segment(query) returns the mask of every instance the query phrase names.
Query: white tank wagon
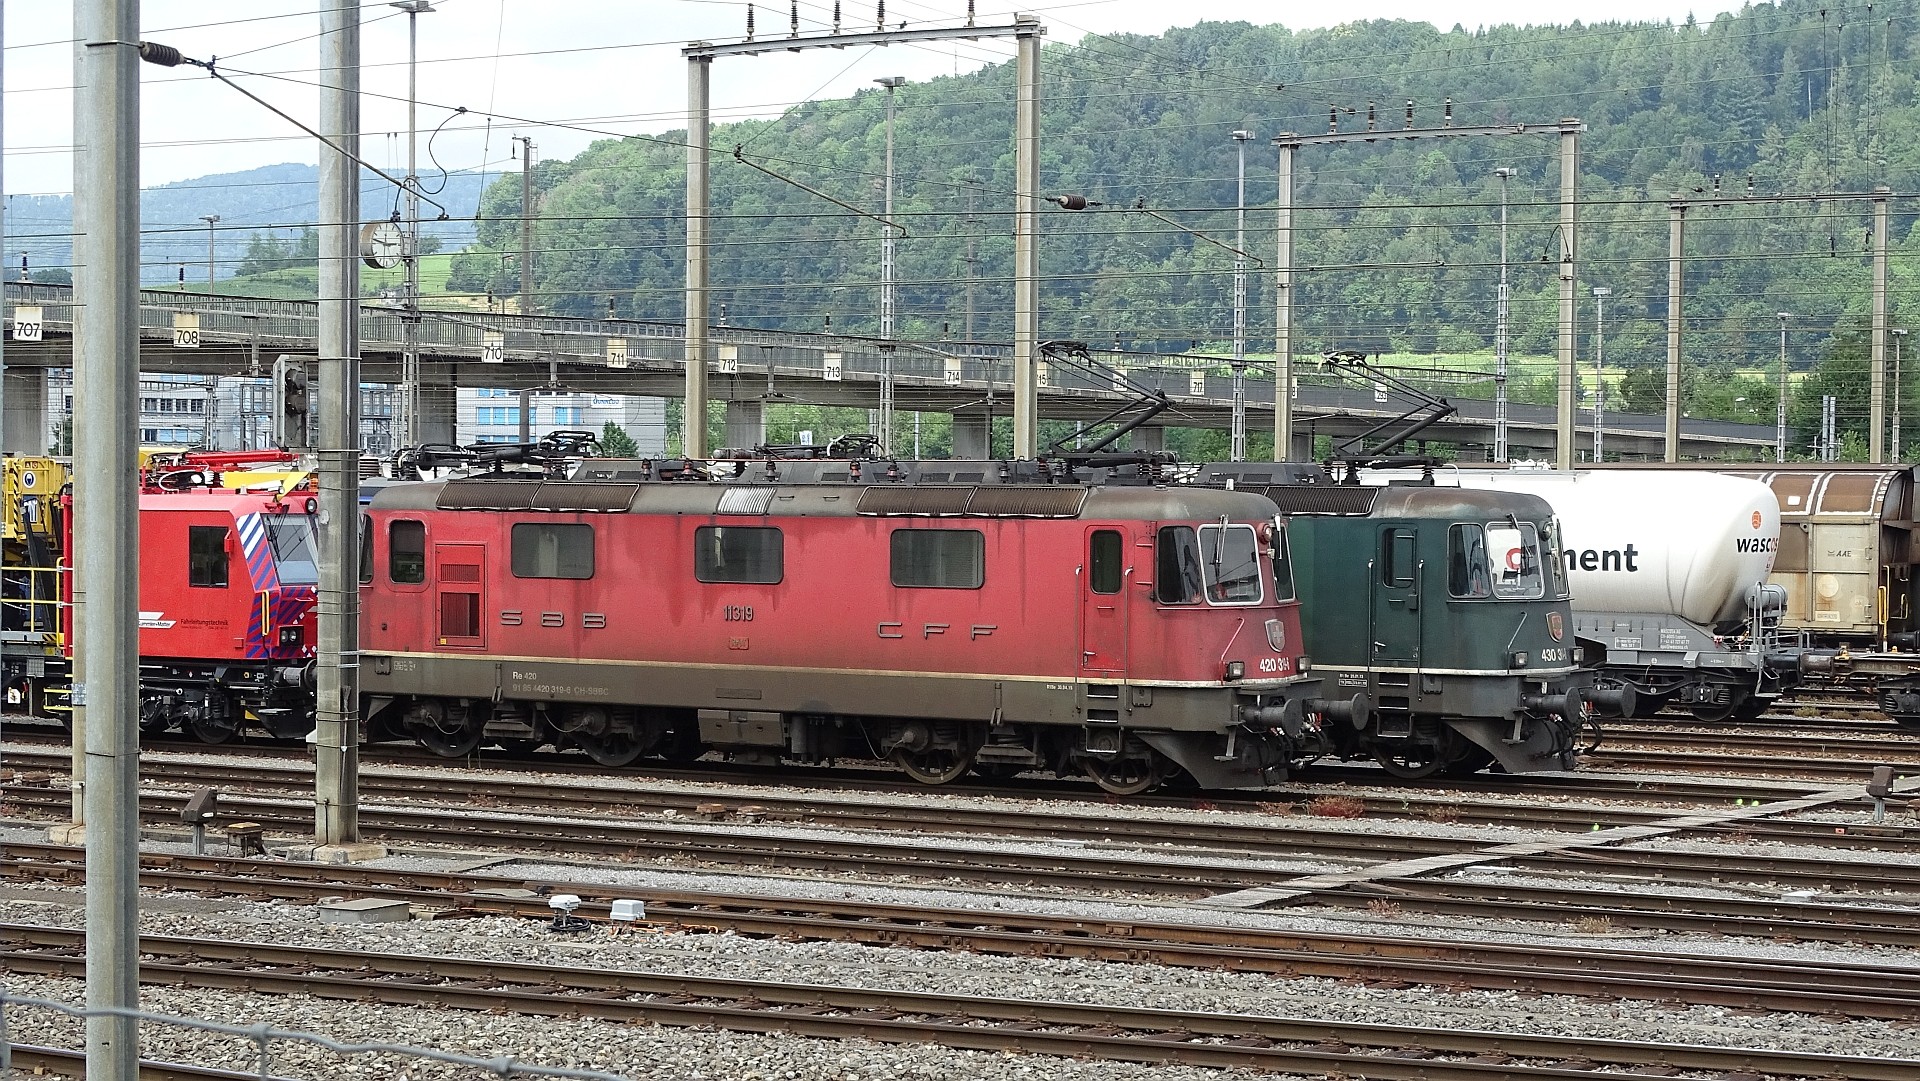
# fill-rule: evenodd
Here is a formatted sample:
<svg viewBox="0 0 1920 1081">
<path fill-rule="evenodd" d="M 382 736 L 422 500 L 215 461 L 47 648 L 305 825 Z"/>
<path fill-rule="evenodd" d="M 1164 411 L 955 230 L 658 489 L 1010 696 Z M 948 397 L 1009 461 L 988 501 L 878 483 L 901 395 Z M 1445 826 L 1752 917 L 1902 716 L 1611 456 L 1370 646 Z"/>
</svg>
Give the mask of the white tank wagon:
<svg viewBox="0 0 1920 1081">
<path fill-rule="evenodd" d="M 1798 656 L 1776 638 L 1783 592 L 1768 585 L 1780 539 L 1780 509 L 1771 489 L 1755 480 L 1707 473 L 1458 469 L 1438 471 L 1436 483 L 1527 492 L 1546 498 L 1560 521 L 1577 634 L 1607 647 L 1605 681 L 1634 688 L 1637 715 L 1647 716 L 1670 704 L 1689 708 L 1702 719 L 1723 720 L 1740 714 L 1757 715 L 1798 675 Z"/>
</svg>

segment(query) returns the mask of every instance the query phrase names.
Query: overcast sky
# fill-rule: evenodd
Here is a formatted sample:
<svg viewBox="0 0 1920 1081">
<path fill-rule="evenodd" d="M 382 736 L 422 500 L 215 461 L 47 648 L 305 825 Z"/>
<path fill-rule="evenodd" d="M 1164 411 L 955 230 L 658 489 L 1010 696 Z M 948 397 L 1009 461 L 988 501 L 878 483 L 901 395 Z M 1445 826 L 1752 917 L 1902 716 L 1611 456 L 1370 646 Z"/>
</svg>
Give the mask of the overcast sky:
<svg viewBox="0 0 1920 1081">
<path fill-rule="evenodd" d="M 436 11 L 418 16 L 422 174 L 428 173 L 425 135 L 462 105 L 476 115 L 455 119 L 433 146 L 445 167 L 515 171 L 509 136 L 531 135 L 541 157 L 572 157 L 597 135 L 659 132 L 684 125 L 685 65 L 677 50 L 689 40 L 731 41 L 744 35 L 747 4 L 728 0 L 432 0 Z M 144 67 L 142 182 L 151 185 L 281 162 L 315 160 L 314 140 L 199 70 Z M 310 123 L 315 113 L 316 0 L 144 0 L 143 35 L 202 59 L 212 56 L 254 92 Z M 5 10 L 5 191 L 14 194 L 66 193 L 71 187 L 72 5 L 66 0 L 0 0 Z M 1238 20 L 1312 28 L 1356 19 L 1405 18 L 1472 27 L 1536 20 L 1542 7 L 1519 0 L 1462 0 L 1446 5 L 1410 0 L 1355 0 L 1326 7 L 1243 0 L 1039 0 L 1016 9 L 1041 15 L 1052 41 L 1077 41 L 1087 33 L 1154 33 L 1204 20 Z M 767 55 L 718 61 L 712 82 L 716 120 L 746 115 L 774 116 L 798 101 L 846 96 L 884 75 L 918 80 L 975 69 L 1011 55 L 1011 41 Z M 407 16 L 377 1 L 363 7 L 363 155 L 377 165 L 405 165 Z M 1552 12 L 1558 20 L 1682 20 L 1740 7 L 1726 0 L 1563 0 Z M 888 23 L 945 22 L 964 15 L 966 0 L 896 0 L 886 5 Z M 788 4 L 755 3 L 760 37 L 787 33 Z M 824 30 L 832 0 L 801 3 L 802 32 Z M 871 29 L 874 4 L 844 3 L 847 29 Z M 1014 8 L 1003 0 L 978 0 L 979 22 L 1006 22 Z"/>
</svg>

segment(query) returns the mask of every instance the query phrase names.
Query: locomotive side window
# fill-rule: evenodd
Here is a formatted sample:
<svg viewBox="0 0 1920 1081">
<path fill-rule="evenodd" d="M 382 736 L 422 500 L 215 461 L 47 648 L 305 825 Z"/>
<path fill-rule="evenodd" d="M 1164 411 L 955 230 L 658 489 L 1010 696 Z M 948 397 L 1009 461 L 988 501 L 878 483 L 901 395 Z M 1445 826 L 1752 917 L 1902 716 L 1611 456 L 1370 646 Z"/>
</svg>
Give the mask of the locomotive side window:
<svg viewBox="0 0 1920 1081">
<path fill-rule="evenodd" d="M 1550 596 L 1556 599 L 1565 599 L 1569 597 L 1569 590 L 1567 580 L 1567 569 L 1559 539 L 1560 527 L 1557 517 L 1551 524 L 1541 530 L 1541 539 L 1545 550 L 1544 561 L 1550 573 Z"/>
<path fill-rule="evenodd" d="M 903 587 L 958 588 L 967 589 L 980 588 L 984 581 L 984 535 L 976 530 L 898 529 L 890 535 L 890 577 L 893 585 Z"/>
<path fill-rule="evenodd" d="M 425 582 L 426 560 L 425 528 L 423 522 L 416 520 L 397 519 L 390 522 L 388 537 L 388 569 L 390 581 L 397 584 L 418 584 Z"/>
<path fill-rule="evenodd" d="M 1483 530 L 1479 525 L 1457 524 L 1450 528 L 1449 559 L 1449 593 L 1456 598 L 1485 598 L 1492 596 L 1492 582 Z"/>
<path fill-rule="evenodd" d="M 1123 549 L 1121 533 L 1110 530 L 1098 530 L 1091 535 L 1088 557 L 1090 589 L 1096 594 L 1116 594 L 1121 591 L 1123 579 Z"/>
<path fill-rule="evenodd" d="M 1252 526 L 1202 526 L 1199 536 L 1209 602 L 1217 604 L 1246 604 L 1259 602 L 1262 596 L 1257 537 Z"/>
<path fill-rule="evenodd" d="M 1488 524 L 1486 528 L 1487 545 L 1494 571 L 1493 590 L 1495 598 L 1506 600 L 1540 598 L 1544 592 L 1544 577 L 1535 529 L 1531 523 L 1509 521 Z"/>
<path fill-rule="evenodd" d="M 1295 599 L 1296 594 L 1291 567 L 1290 551 L 1287 533 L 1284 527 L 1277 527 L 1273 535 L 1272 550 L 1273 575 L 1277 601 L 1287 601 Z"/>
<path fill-rule="evenodd" d="M 525 522 L 513 525 L 511 532 L 511 572 L 516 578 L 591 579 L 594 572 L 594 534 L 592 525 L 581 524 Z"/>
<path fill-rule="evenodd" d="M 226 546 L 228 530 L 225 526 L 188 526 L 190 587 L 226 588 L 229 584 L 229 558 Z"/>
<path fill-rule="evenodd" d="M 695 573 L 698 581 L 708 583 L 774 584 L 781 582 L 784 574 L 783 534 L 779 528 L 727 526 L 723 527 L 700 527 L 695 530 Z"/>
<path fill-rule="evenodd" d="M 373 529 L 370 515 L 362 512 L 359 545 L 359 565 L 358 580 L 361 585 L 372 584 L 374 571 L 374 560 L 372 551 L 373 539 Z"/>
<path fill-rule="evenodd" d="M 1194 529 L 1187 526 L 1166 526 L 1159 530 L 1156 540 L 1156 600 L 1166 604 L 1189 604 L 1199 601 L 1202 588 L 1202 575 L 1200 555 Z"/>
</svg>

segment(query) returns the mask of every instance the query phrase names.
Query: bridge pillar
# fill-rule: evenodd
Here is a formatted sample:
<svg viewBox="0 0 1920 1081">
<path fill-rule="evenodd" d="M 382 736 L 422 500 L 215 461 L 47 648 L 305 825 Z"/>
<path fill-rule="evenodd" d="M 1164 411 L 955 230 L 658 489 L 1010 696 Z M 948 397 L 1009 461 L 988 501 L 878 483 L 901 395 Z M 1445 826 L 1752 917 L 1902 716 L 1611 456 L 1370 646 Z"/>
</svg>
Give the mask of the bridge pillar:
<svg viewBox="0 0 1920 1081">
<path fill-rule="evenodd" d="M 1129 435 L 1131 449 L 1138 451 L 1157 452 L 1165 449 L 1165 428 L 1157 426 L 1143 426 L 1133 430 Z"/>
<path fill-rule="evenodd" d="M 445 362 L 429 362 L 423 360 L 420 365 L 420 378 L 418 390 L 419 415 L 416 422 L 416 439 L 422 443 L 455 443 L 457 422 L 457 388 L 453 365 Z"/>
<path fill-rule="evenodd" d="M 989 443 L 990 429 L 990 418 L 982 414 L 954 414 L 952 418 L 952 445 L 950 457 L 959 460 L 988 460 L 991 456 Z"/>
<path fill-rule="evenodd" d="M 4 377 L 4 443 L 0 449 L 7 453 L 30 455 L 45 455 L 53 444 L 52 419 L 49 412 L 47 398 L 47 376 L 45 368 L 7 368 Z"/>
<path fill-rule="evenodd" d="M 723 447 L 732 449 L 747 450 L 767 442 L 764 402 L 757 401 L 726 401 L 725 412 Z"/>
</svg>

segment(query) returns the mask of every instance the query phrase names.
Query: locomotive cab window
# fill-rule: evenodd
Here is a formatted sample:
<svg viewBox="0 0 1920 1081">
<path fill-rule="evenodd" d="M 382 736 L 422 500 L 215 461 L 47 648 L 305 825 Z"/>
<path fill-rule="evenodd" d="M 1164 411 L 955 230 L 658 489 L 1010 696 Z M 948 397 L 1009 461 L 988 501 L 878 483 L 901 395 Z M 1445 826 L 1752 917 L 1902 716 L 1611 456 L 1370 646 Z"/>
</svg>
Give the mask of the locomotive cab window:
<svg viewBox="0 0 1920 1081">
<path fill-rule="evenodd" d="M 1291 564 L 1289 543 L 1286 528 L 1276 525 L 1272 535 L 1271 554 L 1275 592 L 1275 599 L 1279 601 L 1293 600 L 1296 596 Z"/>
<path fill-rule="evenodd" d="M 698 581 L 708 583 L 774 584 L 782 581 L 784 573 L 783 533 L 779 528 L 732 526 L 718 527 L 708 526 L 695 529 L 695 574 Z"/>
<path fill-rule="evenodd" d="M 1496 599 L 1508 600 L 1541 598 L 1544 593 L 1545 578 L 1535 527 L 1530 523 L 1520 523 L 1511 519 L 1501 522 L 1489 523 L 1486 527 L 1487 546 L 1493 571 L 1493 592 Z"/>
<path fill-rule="evenodd" d="M 1257 535 L 1252 527 L 1244 525 L 1202 527 L 1198 532 L 1208 601 L 1214 604 L 1253 604 L 1262 600 L 1262 590 Z"/>
<path fill-rule="evenodd" d="M 1485 534 L 1478 524 L 1455 524 L 1450 529 L 1448 576 L 1450 595 L 1456 598 L 1469 599 L 1486 598 L 1492 596 L 1492 577 L 1488 561 Z"/>
<path fill-rule="evenodd" d="M 1090 536 L 1088 557 L 1090 589 L 1096 594 L 1116 594 L 1121 591 L 1123 579 L 1123 546 L 1121 533 L 1111 530 L 1097 530 Z"/>
<path fill-rule="evenodd" d="M 265 516 L 267 539 L 274 555 L 280 582 L 284 584 L 298 584 L 317 585 L 319 578 L 317 560 L 315 528 L 312 518 L 306 515 L 275 514 Z"/>
<path fill-rule="evenodd" d="M 426 544 L 424 523 L 417 520 L 397 519 L 389 522 L 388 541 L 388 578 L 394 584 L 419 584 L 425 582 L 426 564 Z"/>
<path fill-rule="evenodd" d="M 890 539 L 890 577 L 893 585 L 903 587 L 974 589 L 982 587 L 984 580 L 984 535 L 978 530 L 900 529 L 893 532 Z"/>
<path fill-rule="evenodd" d="M 361 524 L 358 555 L 359 561 L 358 580 L 361 585 L 372 584 L 374 573 L 374 558 L 372 549 L 374 536 L 371 516 L 363 512 L 360 517 Z"/>
<path fill-rule="evenodd" d="M 229 585 L 229 556 L 227 550 L 228 529 L 224 526 L 188 526 L 190 587 L 225 588 Z"/>
<path fill-rule="evenodd" d="M 592 525 L 584 524 L 524 522 L 512 525 L 510 551 L 511 572 L 516 578 L 591 579 L 594 572 L 594 534 Z"/>
<path fill-rule="evenodd" d="M 1188 526 L 1166 526 L 1159 530 L 1156 539 L 1156 563 L 1155 584 L 1156 600 L 1165 604 L 1189 604 L 1198 602 L 1203 587 L 1200 552 L 1194 529 Z"/>
</svg>

